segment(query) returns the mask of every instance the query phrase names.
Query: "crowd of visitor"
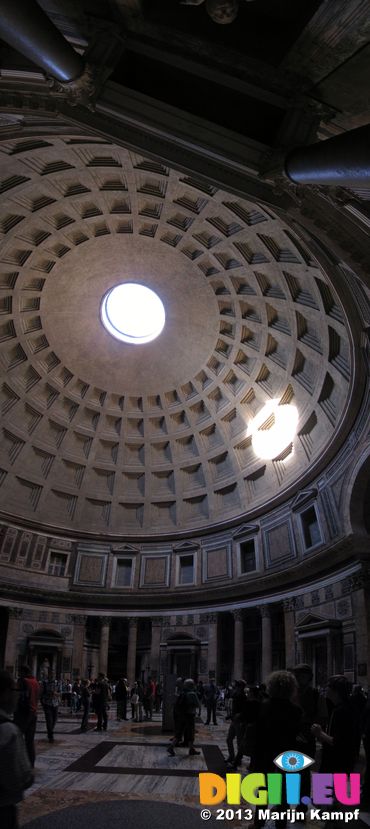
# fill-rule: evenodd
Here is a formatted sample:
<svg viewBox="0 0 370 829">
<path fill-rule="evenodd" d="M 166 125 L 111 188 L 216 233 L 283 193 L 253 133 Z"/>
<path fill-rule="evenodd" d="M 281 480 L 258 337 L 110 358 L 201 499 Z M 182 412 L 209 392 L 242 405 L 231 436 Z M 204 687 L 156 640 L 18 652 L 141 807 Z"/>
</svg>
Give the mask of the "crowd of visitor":
<svg viewBox="0 0 370 829">
<path fill-rule="evenodd" d="M 168 755 L 175 756 L 176 747 L 186 747 L 191 758 L 201 753 L 195 746 L 196 726 L 201 719 L 203 706 L 206 726 L 217 726 L 220 717 L 229 724 L 226 741 L 228 754 L 225 760 L 226 771 L 236 771 L 245 763 L 244 771 L 276 772 L 275 759 L 280 753 L 295 749 L 316 761 L 316 769 L 322 772 L 350 773 L 358 760 L 362 740 L 365 759 L 361 805 L 368 810 L 370 806 L 370 700 L 360 686 L 351 687 L 345 676 L 337 675 L 330 677 L 325 690 L 313 688 L 313 674 L 310 665 L 300 664 L 288 671 L 276 671 L 267 678 L 266 685 L 249 685 L 241 678 L 220 689 L 212 678 L 205 685 L 190 678 L 178 678 L 173 701 L 173 736 L 167 748 Z M 117 721 L 151 722 L 154 712 L 161 712 L 163 696 L 162 686 L 151 678 L 144 682 L 137 680 L 130 687 L 125 677 L 120 677 L 113 685 L 102 672 L 94 679 L 79 679 L 73 683 L 60 681 L 48 676 L 38 681 L 27 666 L 22 666 L 17 685 L 8 673 L 0 670 L 0 824 L 3 829 L 16 829 L 16 803 L 21 799 L 23 790 L 32 784 L 35 759 L 34 739 L 39 706 L 43 709 L 49 743 L 53 742 L 59 707 L 73 715 L 79 713 L 81 734 L 92 728 L 89 714 L 94 713 L 95 732 L 106 731 L 112 700 L 116 703 Z M 310 773 L 302 771 L 301 794 L 310 796 Z M 256 814 L 254 827 L 262 826 L 263 822 Z"/>
</svg>

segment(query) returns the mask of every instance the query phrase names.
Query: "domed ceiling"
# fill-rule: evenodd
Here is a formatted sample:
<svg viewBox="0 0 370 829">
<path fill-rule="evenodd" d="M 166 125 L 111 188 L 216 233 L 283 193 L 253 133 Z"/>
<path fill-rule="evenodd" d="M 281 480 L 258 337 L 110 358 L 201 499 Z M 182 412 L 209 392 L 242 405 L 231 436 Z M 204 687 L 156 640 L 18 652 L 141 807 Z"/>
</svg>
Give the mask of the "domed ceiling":
<svg viewBox="0 0 370 829">
<path fill-rule="evenodd" d="M 199 529 L 248 514 L 279 496 L 296 482 L 298 486 L 333 441 L 348 404 L 352 357 L 347 323 L 332 285 L 304 245 L 264 206 L 246 201 L 97 138 L 72 137 L 9 140 L 1 145 L 2 186 L 0 268 L 0 344 L 2 427 L 0 446 L 0 506 L 4 515 L 71 532 L 135 537 Z M 155 341 L 135 347 L 114 339 L 101 324 L 100 309 L 103 296 L 112 286 L 125 281 L 144 283 L 158 294 L 165 306 L 166 326 Z M 298 408 L 298 432 L 278 456 L 266 460 L 256 455 L 248 429 L 254 417 L 272 400 Z M 261 424 L 265 431 L 275 427 L 273 414 Z"/>
</svg>

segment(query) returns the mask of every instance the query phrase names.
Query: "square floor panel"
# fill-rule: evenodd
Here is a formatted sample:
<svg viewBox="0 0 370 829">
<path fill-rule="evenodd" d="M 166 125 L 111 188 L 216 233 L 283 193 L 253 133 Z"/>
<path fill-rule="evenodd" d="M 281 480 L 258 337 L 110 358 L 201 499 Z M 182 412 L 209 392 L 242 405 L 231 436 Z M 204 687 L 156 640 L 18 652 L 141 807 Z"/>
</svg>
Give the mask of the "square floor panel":
<svg viewBox="0 0 370 829">
<path fill-rule="evenodd" d="M 207 771 L 219 774 L 225 774 L 226 769 L 223 755 L 217 745 L 198 745 L 197 749 L 201 753 L 197 756 L 189 757 L 187 750 L 177 748 L 175 757 L 168 756 L 167 749 L 168 743 L 159 743 L 123 742 L 103 741 L 65 769 L 67 771 L 107 774 L 123 774 L 172 776 L 197 777 L 199 772 Z"/>
</svg>

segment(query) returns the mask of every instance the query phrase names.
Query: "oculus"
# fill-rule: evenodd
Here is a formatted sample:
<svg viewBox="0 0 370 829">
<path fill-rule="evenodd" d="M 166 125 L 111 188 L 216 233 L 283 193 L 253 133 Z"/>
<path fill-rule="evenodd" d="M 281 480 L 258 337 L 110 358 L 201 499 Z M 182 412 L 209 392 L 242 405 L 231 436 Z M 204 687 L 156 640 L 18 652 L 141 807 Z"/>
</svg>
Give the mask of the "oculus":
<svg viewBox="0 0 370 829">
<path fill-rule="evenodd" d="M 165 311 L 162 301 L 154 291 L 146 286 L 138 283 L 126 282 L 112 287 L 103 297 L 101 305 L 101 319 L 104 326 L 109 333 L 118 340 L 135 345 L 145 344 L 157 338 L 162 331 L 165 323 Z"/>
</svg>

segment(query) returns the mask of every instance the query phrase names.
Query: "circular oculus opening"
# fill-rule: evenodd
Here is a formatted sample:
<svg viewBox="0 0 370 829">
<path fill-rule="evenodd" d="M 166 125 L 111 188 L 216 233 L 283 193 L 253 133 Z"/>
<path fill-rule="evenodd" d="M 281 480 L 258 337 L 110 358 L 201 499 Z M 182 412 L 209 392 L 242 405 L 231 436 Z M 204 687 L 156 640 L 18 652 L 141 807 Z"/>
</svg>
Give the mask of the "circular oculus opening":
<svg viewBox="0 0 370 829">
<path fill-rule="evenodd" d="M 249 425 L 247 435 L 252 437 L 252 445 L 256 455 L 262 459 L 273 459 L 279 456 L 292 442 L 296 433 L 298 421 L 298 410 L 294 405 L 288 404 L 279 405 L 279 399 L 274 399 L 266 404 Z"/>
<path fill-rule="evenodd" d="M 137 345 L 147 343 L 159 336 L 165 324 L 165 311 L 162 301 L 154 291 L 142 284 L 126 282 L 113 287 L 104 295 L 101 305 L 101 317 L 104 327 L 113 337 L 124 342 Z"/>
</svg>

